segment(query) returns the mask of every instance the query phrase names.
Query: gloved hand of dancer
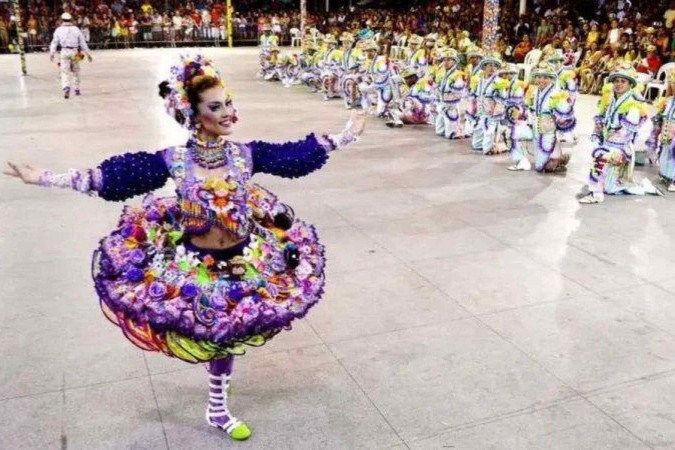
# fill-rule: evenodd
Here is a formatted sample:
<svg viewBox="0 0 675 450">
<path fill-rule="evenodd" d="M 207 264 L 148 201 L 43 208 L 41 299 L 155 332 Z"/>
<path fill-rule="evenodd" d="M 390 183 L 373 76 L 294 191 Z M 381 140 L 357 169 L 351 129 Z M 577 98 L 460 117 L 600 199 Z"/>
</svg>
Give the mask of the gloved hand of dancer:
<svg viewBox="0 0 675 450">
<path fill-rule="evenodd" d="M 351 115 L 344 129 L 339 133 L 324 136 L 330 141 L 330 144 L 324 143 L 331 146 L 331 150 L 342 148 L 357 140 L 359 136 L 363 133 L 365 126 L 365 115 L 352 110 Z"/>
<path fill-rule="evenodd" d="M 19 165 L 8 161 L 7 164 L 9 167 L 9 169 L 2 170 L 4 174 L 12 177 L 21 179 L 24 183 L 29 184 L 39 184 L 42 171 L 31 166 L 26 164 Z"/>
<path fill-rule="evenodd" d="M 345 131 L 349 131 L 355 136 L 360 136 L 363 132 L 365 128 L 366 118 L 365 114 L 356 111 L 352 111 L 349 119 L 345 127 Z"/>
</svg>

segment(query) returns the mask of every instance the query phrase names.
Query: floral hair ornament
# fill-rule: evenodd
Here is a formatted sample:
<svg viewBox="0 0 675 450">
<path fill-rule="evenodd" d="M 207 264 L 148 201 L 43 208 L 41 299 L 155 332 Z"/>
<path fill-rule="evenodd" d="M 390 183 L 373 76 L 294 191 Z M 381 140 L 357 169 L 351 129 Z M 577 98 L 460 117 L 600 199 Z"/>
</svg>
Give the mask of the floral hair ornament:
<svg viewBox="0 0 675 450">
<path fill-rule="evenodd" d="M 194 112 L 188 96 L 188 90 L 204 79 L 211 78 L 218 80 L 220 88 L 226 89 L 225 82 L 220 73 L 211 60 L 199 54 L 194 56 L 188 55 L 181 55 L 179 64 L 170 67 L 170 76 L 168 80 L 168 86 L 169 91 L 165 97 L 165 106 L 167 113 L 173 117 L 183 125 L 189 129 L 195 128 Z M 232 97 L 230 92 L 226 91 L 227 97 L 229 101 Z"/>
</svg>

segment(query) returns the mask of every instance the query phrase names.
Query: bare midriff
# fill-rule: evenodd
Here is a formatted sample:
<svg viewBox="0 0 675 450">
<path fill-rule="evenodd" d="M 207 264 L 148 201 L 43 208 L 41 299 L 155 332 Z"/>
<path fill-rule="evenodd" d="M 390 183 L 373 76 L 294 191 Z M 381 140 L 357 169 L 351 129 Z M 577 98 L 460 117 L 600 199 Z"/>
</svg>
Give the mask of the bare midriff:
<svg viewBox="0 0 675 450">
<path fill-rule="evenodd" d="M 192 236 L 188 239 L 193 245 L 201 249 L 222 250 L 232 247 L 246 240 L 238 237 L 231 232 L 214 227 L 202 235 Z"/>
</svg>

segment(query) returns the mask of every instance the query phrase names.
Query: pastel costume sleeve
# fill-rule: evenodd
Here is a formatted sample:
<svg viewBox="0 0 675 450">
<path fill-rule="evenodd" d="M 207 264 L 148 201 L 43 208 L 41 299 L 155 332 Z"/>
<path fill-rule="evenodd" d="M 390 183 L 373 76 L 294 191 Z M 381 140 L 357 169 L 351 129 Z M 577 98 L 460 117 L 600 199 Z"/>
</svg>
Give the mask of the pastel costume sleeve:
<svg viewBox="0 0 675 450">
<path fill-rule="evenodd" d="M 250 149 L 253 168 L 253 173 L 264 173 L 287 178 L 298 178 L 309 174 L 323 167 L 327 161 L 330 152 L 354 142 L 358 139 L 347 129 L 337 135 L 325 135 L 318 137 L 312 133 L 302 140 L 282 143 L 272 143 L 260 141 L 252 141 L 246 145 Z"/>
<path fill-rule="evenodd" d="M 576 120 L 573 107 L 569 93 L 563 91 L 559 91 L 551 96 L 550 102 L 555 120 L 557 129 L 564 132 L 574 129 L 576 125 Z"/>
<path fill-rule="evenodd" d="M 622 108 L 619 109 L 619 120 L 621 127 L 634 136 L 638 132 L 639 128 L 644 124 L 647 119 L 647 112 L 646 107 L 639 102 L 636 101 L 631 103 L 630 107 L 626 108 L 625 112 L 621 111 Z"/>
<path fill-rule="evenodd" d="M 498 78 L 494 83 L 494 96 L 495 100 L 499 100 L 500 101 L 505 102 L 509 99 L 510 95 L 509 89 L 510 81 L 506 79 L 502 78 Z"/>
<path fill-rule="evenodd" d="M 672 102 L 672 98 L 667 102 L 662 98 L 654 104 L 657 111 L 652 120 L 653 126 L 652 131 L 649 138 L 647 139 L 646 144 L 649 149 L 653 151 L 656 149 L 658 141 L 659 136 L 661 132 L 663 125 L 664 117 L 666 109 L 666 104 L 670 106 Z"/>
<path fill-rule="evenodd" d="M 411 91 L 411 96 L 417 99 L 423 103 L 431 103 L 436 99 L 437 95 L 430 84 L 425 81 L 421 81 L 422 84 L 414 87 Z"/>
<path fill-rule="evenodd" d="M 79 170 L 71 169 L 64 173 L 58 174 L 51 171 L 43 171 L 40 176 L 39 184 L 43 186 L 66 188 L 102 198 L 109 201 L 122 201 L 135 196 L 153 191 L 162 187 L 170 176 L 164 157 L 164 151 L 151 153 L 145 152 L 131 153 L 115 156 L 102 162 L 96 169 Z"/>
</svg>

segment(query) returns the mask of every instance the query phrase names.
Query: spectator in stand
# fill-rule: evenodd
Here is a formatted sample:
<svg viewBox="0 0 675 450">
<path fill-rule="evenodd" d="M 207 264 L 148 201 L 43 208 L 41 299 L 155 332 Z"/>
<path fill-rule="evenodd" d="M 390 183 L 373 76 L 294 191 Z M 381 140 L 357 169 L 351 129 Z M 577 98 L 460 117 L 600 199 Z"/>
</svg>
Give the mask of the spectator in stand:
<svg viewBox="0 0 675 450">
<path fill-rule="evenodd" d="M 615 47 L 619 45 L 620 37 L 623 31 L 619 27 L 618 21 L 615 19 L 611 21 L 611 27 L 607 35 L 606 44 L 612 46 L 610 47 Z"/>
<path fill-rule="evenodd" d="M 163 15 L 158 11 L 153 14 L 151 24 L 151 36 L 153 41 L 158 42 L 162 40 L 163 27 L 164 19 Z"/>
<path fill-rule="evenodd" d="M 521 41 L 517 44 L 515 48 L 513 53 L 514 59 L 516 63 L 523 63 L 526 55 L 533 49 L 533 47 L 528 34 L 524 34 Z"/>
<path fill-rule="evenodd" d="M 563 66 L 574 67 L 576 63 L 576 56 L 575 51 L 572 45 L 569 40 L 565 40 L 562 45 L 563 55 L 564 59 Z"/>
<path fill-rule="evenodd" d="M 591 93 L 595 79 L 595 70 L 597 70 L 598 65 L 603 56 L 602 50 L 599 50 L 597 42 L 593 42 L 587 50 L 578 70 L 577 71 L 578 77 L 580 81 L 580 91 L 586 94 Z"/>
<path fill-rule="evenodd" d="M 539 27 L 537 28 L 535 46 L 542 47 L 551 40 L 552 34 L 552 28 L 545 17 L 541 19 Z"/>
<path fill-rule="evenodd" d="M 662 64 L 662 61 L 660 57 L 657 53 L 657 48 L 653 45 L 649 45 L 647 48 L 647 56 L 640 61 L 636 68 L 637 72 L 649 74 L 652 76 L 656 76 L 657 73 Z"/>
<path fill-rule="evenodd" d="M 665 27 L 668 29 L 672 29 L 675 21 L 675 2 L 671 0 L 670 3 L 669 8 L 664 13 L 663 18 L 665 22 Z"/>
<path fill-rule="evenodd" d="M 529 23 L 525 19 L 525 15 L 520 15 L 516 24 L 513 28 L 514 36 L 529 35 L 531 34 L 531 27 Z"/>
</svg>

